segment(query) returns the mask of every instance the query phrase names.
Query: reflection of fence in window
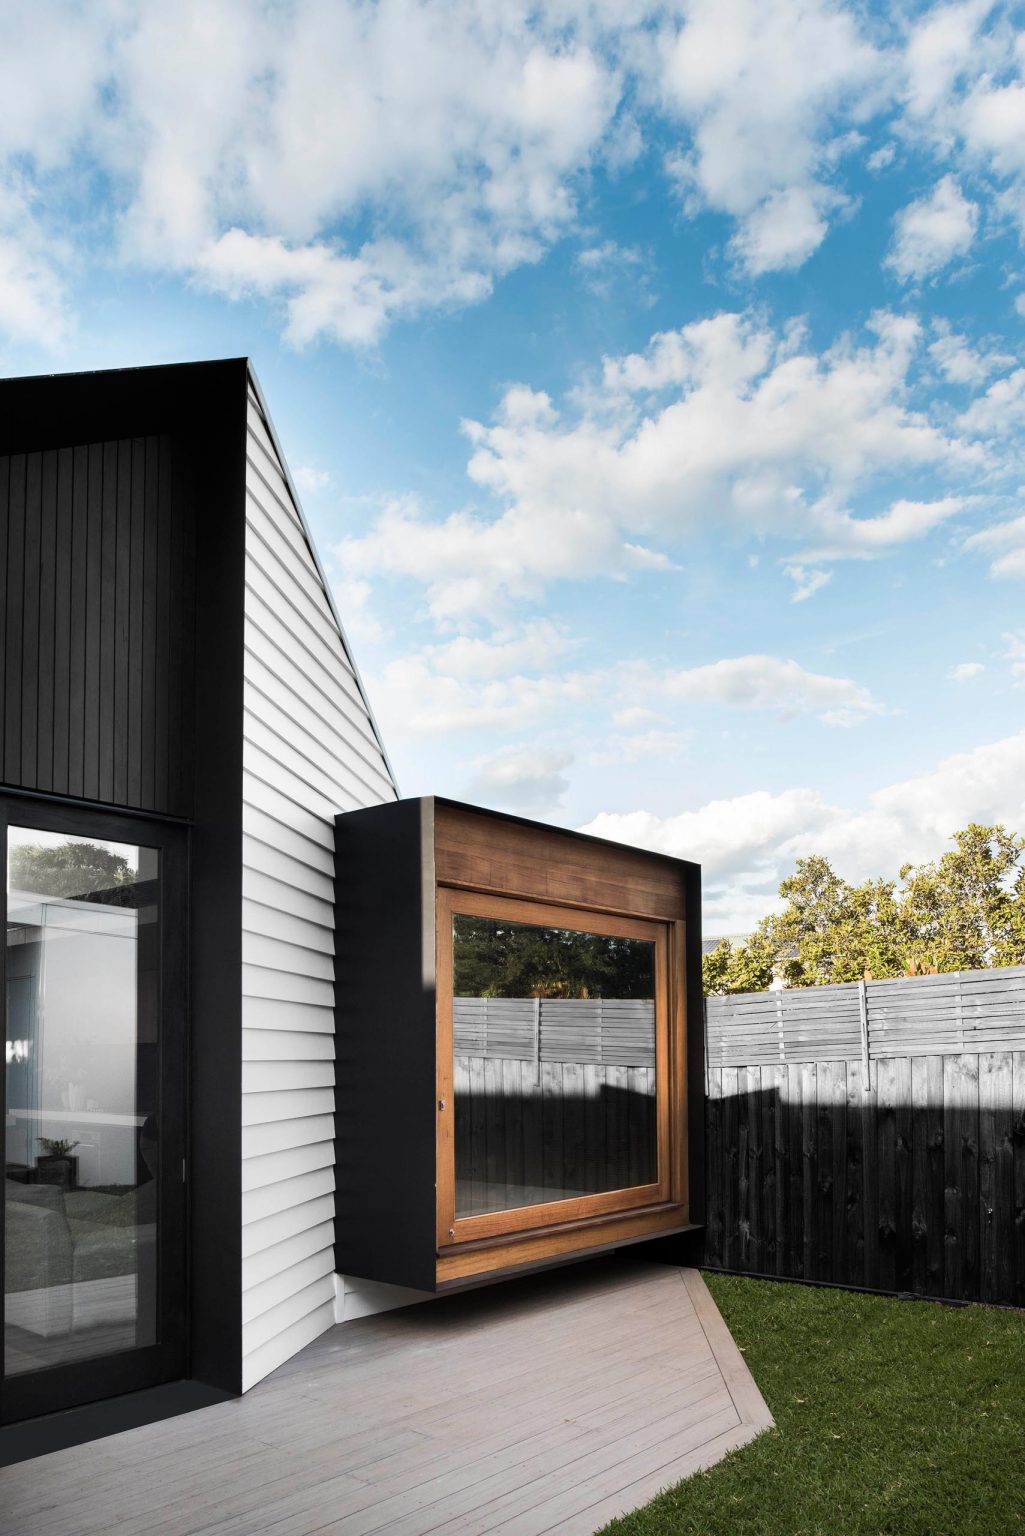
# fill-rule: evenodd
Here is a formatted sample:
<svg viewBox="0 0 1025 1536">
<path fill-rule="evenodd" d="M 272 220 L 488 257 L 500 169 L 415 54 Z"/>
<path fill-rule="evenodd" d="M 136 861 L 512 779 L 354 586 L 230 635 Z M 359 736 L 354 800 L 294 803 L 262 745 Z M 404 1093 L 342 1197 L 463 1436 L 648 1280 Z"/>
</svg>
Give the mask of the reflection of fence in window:
<svg viewBox="0 0 1025 1536">
<path fill-rule="evenodd" d="M 500 998 L 456 997 L 453 1002 L 456 1114 L 456 1163 L 459 1179 L 483 1197 L 498 1187 L 533 1193 L 522 1196 L 524 1203 L 636 1186 L 656 1180 L 655 1113 L 655 1008 L 652 1000 Z"/>
<path fill-rule="evenodd" d="M 453 1001 L 454 1054 L 499 1059 L 571 1062 L 610 1066 L 655 1067 L 655 1012 L 652 1000 L 503 998 L 456 997 Z"/>
</svg>

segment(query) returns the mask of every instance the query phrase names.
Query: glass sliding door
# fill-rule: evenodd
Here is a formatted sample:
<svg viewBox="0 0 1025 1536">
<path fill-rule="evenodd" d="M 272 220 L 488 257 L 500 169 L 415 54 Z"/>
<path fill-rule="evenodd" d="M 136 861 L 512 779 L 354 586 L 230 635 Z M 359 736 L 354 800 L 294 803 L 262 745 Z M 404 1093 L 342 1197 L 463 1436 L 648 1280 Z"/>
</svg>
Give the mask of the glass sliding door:
<svg viewBox="0 0 1025 1536">
<path fill-rule="evenodd" d="M 451 1220 L 446 1209 L 439 1226 L 439 1242 L 469 1240 L 658 1203 L 669 1196 L 665 1128 L 667 1037 L 666 931 L 662 923 L 566 910 L 514 899 L 444 891 L 439 898 L 439 996 L 451 1018 Z"/>
<path fill-rule="evenodd" d="M 6 907 L 3 1282 L 3 1417 L 57 1408 L 174 1375 L 182 1353 L 182 1056 L 184 1016 L 178 944 L 166 940 L 171 902 L 180 890 L 180 850 L 163 830 L 139 828 L 136 841 L 132 821 L 26 811 L 10 807 L 4 853 Z"/>
</svg>

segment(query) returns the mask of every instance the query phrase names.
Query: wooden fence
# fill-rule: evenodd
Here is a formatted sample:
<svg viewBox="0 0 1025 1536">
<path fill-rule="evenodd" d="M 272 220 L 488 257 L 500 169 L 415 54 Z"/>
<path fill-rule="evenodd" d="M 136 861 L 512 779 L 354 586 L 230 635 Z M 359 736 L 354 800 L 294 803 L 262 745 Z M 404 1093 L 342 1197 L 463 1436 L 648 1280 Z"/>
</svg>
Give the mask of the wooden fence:
<svg viewBox="0 0 1025 1536">
<path fill-rule="evenodd" d="M 713 1267 L 897 1292 L 1025 1306 L 1025 967 L 706 999 L 707 1263 Z"/>
</svg>

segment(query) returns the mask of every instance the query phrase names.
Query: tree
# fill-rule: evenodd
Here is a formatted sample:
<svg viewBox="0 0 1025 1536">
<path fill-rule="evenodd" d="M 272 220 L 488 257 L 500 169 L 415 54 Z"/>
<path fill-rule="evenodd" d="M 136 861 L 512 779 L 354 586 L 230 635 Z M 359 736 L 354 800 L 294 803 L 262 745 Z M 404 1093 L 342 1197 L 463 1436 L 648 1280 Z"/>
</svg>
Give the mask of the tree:
<svg viewBox="0 0 1025 1536">
<path fill-rule="evenodd" d="M 1025 946 L 1022 942 L 1025 919 L 1025 886 L 1020 860 L 1025 848 L 1025 839 L 1006 831 L 1002 825 L 988 826 L 972 823 L 954 835 L 955 848 L 943 854 L 939 860 L 916 868 L 907 864 L 899 873 L 905 887 L 902 905 L 911 959 L 936 965 L 939 971 L 982 968 L 992 964 L 1012 965 L 1025 962 Z"/>
<path fill-rule="evenodd" d="M 703 957 L 703 978 L 705 994 L 731 994 L 764 991 L 771 985 L 774 975 L 774 955 L 770 945 L 758 933 L 745 944 L 733 945 L 729 939 L 723 939 L 715 949 Z"/>
<path fill-rule="evenodd" d="M 454 990 L 456 996 L 582 998 L 650 998 L 654 996 L 654 946 L 645 941 L 459 914 L 454 919 Z"/>
<path fill-rule="evenodd" d="M 778 977 L 788 986 L 821 985 L 869 978 L 879 979 L 928 970 L 946 971 L 1025 963 L 1025 840 L 1000 825 L 971 824 L 953 835 L 954 847 L 933 862 L 902 867 L 898 882 L 878 878 L 853 886 L 838 876 L 826 858 L 817 855 L 798 860 L 794 874 L 783 881 L 778 892 L 787 904 L 781 912 L 765 917 L 745 945 L 720 944 L 703 962 L 706 992 L 726 993 L 756 990 Z"/>
<path fill-rule="evenodd" d="M 43 896 L 72 899 L 132 884 L 136 878 L 135 872 L 124 857 L 103 846 L 83 841 L 69 841 L 59 845 L 17 844 L 11 847 L 9 857 L 9 880 L 12 888 Z"/>
</svg>

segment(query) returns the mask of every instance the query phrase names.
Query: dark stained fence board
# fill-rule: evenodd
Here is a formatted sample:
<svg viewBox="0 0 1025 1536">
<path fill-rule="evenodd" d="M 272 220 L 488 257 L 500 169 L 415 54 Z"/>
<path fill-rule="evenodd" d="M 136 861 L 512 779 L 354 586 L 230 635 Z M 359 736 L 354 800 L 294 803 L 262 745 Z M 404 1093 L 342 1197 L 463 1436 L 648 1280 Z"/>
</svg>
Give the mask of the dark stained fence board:
<svg viewBox="0 0 1025 1536">
<path fill-rule="evenodd" d="M 846 1145 L 847 1271 L 852 1285 L 865 1285 L 865 1164 L 864 1151 L 866 1132 L 864 1073 L 863 1063 L 858 1060 L 847 1062 L 846 1128 Z"/>
<path fill-rule="evenodd" d="M 895 1284 L 898 1292 L 911 1292 L 913 1282 L 912 1243 L 912 1166 L 913 1134 L 911 1057 L 894 1058 L 894 1116 L 895 1150 L 894 1189 L 895 1256 L 896 1268 Z"/>
<path fill-rule="evenodd" d="M 1013 1304 L 1025 1307 L 1025 1049 L 1012 1053 L 1012 1121 L 1011 1125 L 1013 1168 L 1013 1218 L 1010 1235 L 1013 1275 Z M 1006 1227 L 1001 1228 L 1001 1239 L 1006 1241 Z"/>
<path fill-rule="evenodd" d="M 707 1263 L 751 1272 L 956 1299 L 1025 1306 L 1025 966 L 866 984 L 871 1084 L 865 1080 L 856 985 L 707 999 Z"/>
<path fill-rule="evenodd" d="M 875 1086 L 877 1110 L 876 1169 L 878 1194 L 876 1205 L 877 1226 L 875 1287 L 887 1291 L 896 1291 L 896 1062 L 888 1059 L 878 1063 L 875 1069 Z"/>
</svg>

